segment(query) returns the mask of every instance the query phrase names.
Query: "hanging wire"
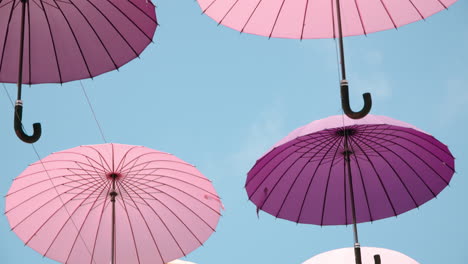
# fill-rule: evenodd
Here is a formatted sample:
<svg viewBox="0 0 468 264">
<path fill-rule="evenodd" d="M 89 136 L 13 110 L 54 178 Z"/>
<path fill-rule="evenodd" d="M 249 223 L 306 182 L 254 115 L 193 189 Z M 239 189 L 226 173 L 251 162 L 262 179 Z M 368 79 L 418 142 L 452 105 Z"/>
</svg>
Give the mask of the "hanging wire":
<svg viewBox="0 0 468 264">
<path fill-rule="evenodd" d="M 37 149 L 34 144 L 35 143 L 31 143 L 32 148 L 35 153 L 37 158 L 41 164 L 48 178 L 52 185 L 53 189 L 54 189 L 68 216 L 76 230 L 80 239 L 81 239 L 87 250 L 90 255 L 93 262 L 96 263 L 93 257 L 90 249 L 86 243 L 79 230 L 78 226 L 73 219 L 66 205 L 57 189 L 57 188 L 53 181 L 51 176 L 50 176 L 49 172 L 45 166 L 39 153 Z M 14 104 L 9 92 L 8 92 L 7 88 L 3 82 L 2 85 L 7 96 L 10 102 L 12 107 L 14 108 Z"/>
<path fill-rule="evenodd" d="M 83 92 L 87 101 L 89 107 L 100 132 L 102 138 L 105 143 L 107 143 L 107 141 L 105 137 L 101 126 L 97 118 L 96 114 L 92 105 L 90 101 L 84 86 L 81 80 L 79 81 Z"/>
</svg>

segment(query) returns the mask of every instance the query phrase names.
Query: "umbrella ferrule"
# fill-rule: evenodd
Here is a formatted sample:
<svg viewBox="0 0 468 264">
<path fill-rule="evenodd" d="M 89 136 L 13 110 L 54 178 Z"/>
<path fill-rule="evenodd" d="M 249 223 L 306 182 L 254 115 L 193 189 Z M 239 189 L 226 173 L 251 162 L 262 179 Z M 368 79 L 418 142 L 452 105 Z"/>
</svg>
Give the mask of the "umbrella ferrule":
<svg viewBox="0 0 468 264">
<path fill-rule="evenodd" d="M 348 81 L 345 79 L 344 79 L 340 81 L 340 86 L 348 86 Z"/>
<path fill-rule="evenodd" d="M 354 242 L 354 247 L 356 248 L 360 248 L 360 243 L 356 242 L 355 244 Z"/>
<path fill-rule="evenodd" d="M 15 105 L 16 106 L 22 106 L 23 105 L 23 101 L 21 100 L 16 100 Z"/>
</svg>

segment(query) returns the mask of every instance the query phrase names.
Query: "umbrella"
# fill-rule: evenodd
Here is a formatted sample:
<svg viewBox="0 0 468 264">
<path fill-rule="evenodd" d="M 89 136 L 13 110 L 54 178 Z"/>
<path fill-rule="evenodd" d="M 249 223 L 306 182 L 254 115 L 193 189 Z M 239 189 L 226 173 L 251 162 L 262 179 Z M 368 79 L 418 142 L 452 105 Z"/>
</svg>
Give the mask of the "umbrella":
<svg viewBox="0 0 468 264">
<path fill-rule="evenodd" d="M 369 115 L 362 119 L 354 120 L 344 116 L 334 116 L 313 122 L 295 130 L 276 144 L 273 148 L 260 158 L 249 172 L 246 183 L 246 189 L 250 200 L 260 209 L 277 217 L 300 223 L 323 225 L 342 225 L 353 224 L 354 237 L 356 249 L 360 250 L 356 223 L 372 221 L 398 215 L 420 206 L 436 196 L 449 184 L 454 172 L 454 159 L 447 147 L 432 136 L 409 124 L 383 116 Z"/>
<path fill-rule="evenodd" d="M 210 181 L 206 178 L 193 166 L 170 154 L 143 147 L 117 144 L 104 144 L 77 147 L 54 153 L 34 163 L 15 179 L 6 197 L 6 214 L 11 228 L 24 243 L 43 255 L 62 263 L 112 263 L 142 263 L 163 264 L 186 255 L 204 243 L 214 231 L 220 216 L 221 202 Z"/>
<path fill-rule="evenodd" d="M 238 31 L 270 37 L 299 39 L 322 38 L 338 38 L 341 64 L 341 75 L 342 79 L 340 83 L 343 112 L 352 119 L 360 119 L 370 112 L 372 101 L 369 93 L 364 93 L 364 107 L 356 113 L 350 108 L 348 82 L 346 78 L 345 61 L 343 40 L 344 36 L 360 35 L 399 27 L 428 17 L 452 5 L 456 0 L 330 0 L 297 0 L 293 1 L 279 0 L 197 0 L 203 12 L 219 23 Z"/>
<path fill-rule="evenodd" d="M 383 248 L 367 247 L 361 247 L 362 255 L 364 263 L 372 263 L 373 260 L 380 264 L 383 259 L 383 263 L 402 264 L 419 264 L 418 262 L 411 258 L 401 253 L 396 251 Z M 319 254 L 304 262 L 301 264 L 331 264 L 335 263 L 344 264 L 352 264 L 351 260 L 353 253 L 353 248 L 342 248 L 333 250 Z"/>
<path fill-rule="evenodd" d="M 15 107 L 15 132 L 21 140 L 30 143 L 36 142 L 41 134 L 41 125 L 37 123 L 33 124 L 34 133 L 30 136 L 23 131 L 22 122 L 22 109 L 21 92 L 22 84 L 55 83 L 62 83 L 87 78 L 92 78 L 103 73 L 117 69 L 138 56 L 152 40 L 157 24 L 155 9 L 151 1 L 135 0 L 114 0 L 110 1 L 84 0 L 10 0 L 0 2 L 0 82 L 11 83 L 17 83 L 18 87 L 17 101 Z"/>
</svg>

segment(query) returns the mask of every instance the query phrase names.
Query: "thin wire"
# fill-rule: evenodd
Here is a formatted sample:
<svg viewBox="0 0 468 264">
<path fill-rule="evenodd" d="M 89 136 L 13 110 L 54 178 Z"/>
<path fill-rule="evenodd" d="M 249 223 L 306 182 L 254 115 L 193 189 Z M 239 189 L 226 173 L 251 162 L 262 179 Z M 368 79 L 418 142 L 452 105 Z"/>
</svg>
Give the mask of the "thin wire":
<svg viewBox="0 0 468 264">
<path fill-rule="evenodd" d="M 89 254 L 91 255 L 91 252 L 82 236 L 78 231 L 79 230 L 77 225 L 71 215 L 65 203 L 62 198 L 62 197 L 58 191 L 56 186 L 52 180 L 52 179 L 36 148 L 33 142 L 31 145 L 38 159 L 47 175 L 49 180 L 51 183 L 53 187 L 69 218 L 73 224 L 75 228 L 78 233 L 78 235 L 82 241 Z M 3 88 L 7 95 L 13 108 L 14 104 L 8 91 L 4 83 L 2 83 Z M 94 259 L 91 260 L 95 263 Z"/>
<path fill-rule="evenodd" d="M 86 99 L 92 113 L 95 121 L 97 125 L 100 132 L 102 138 L 105 143 L 107 143 L 107 141 L 105 137 L 101 126 L 98 120 L 93 107 L 86 92 L 85 88 L 81 80 L 80 79 L 80 83 L 81 87 Z"/>
</svg>

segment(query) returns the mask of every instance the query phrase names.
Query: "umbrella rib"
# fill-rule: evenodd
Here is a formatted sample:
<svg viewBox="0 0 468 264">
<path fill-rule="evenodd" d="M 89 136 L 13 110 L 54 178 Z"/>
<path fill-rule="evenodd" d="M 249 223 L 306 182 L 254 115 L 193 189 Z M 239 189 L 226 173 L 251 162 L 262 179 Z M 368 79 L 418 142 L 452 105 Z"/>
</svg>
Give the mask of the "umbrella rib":
<svg viewBox="0 0 468 264">
<path fill-rule="evenodd" d="M 158 202 L 170 211 L 185 227 L 199 243 L 201 246 L 203 243 L 193 232 L 178 215 L 165 204 L 158 199 L 158 198 L 142 189 L 132 183 L 127 183 L 130 185 L 136 188 L 150 196 L 156 201 Z M 175 201 L 177 202 L 196 216 L 203 222 L 213 231 L 215 231 L 216 230 L 212 227 L 201 217 L 188 206 L 186 205 L 181 201 L 180 201 L 173 196 L 172 196 L 168 193 L 161 190 L 160 191 L 161 193 L 166 195 L 171 198 Z M 133 193 L 139 196 L 141 196 L 133 190 L 133 189 L 128 186 L 130 190 L 131 189 Z M 180 250 L 185 256 L 186 254 L 183 249 L 179 246 Z M 173 237 L 174 241 L 179 245 L 179 244 L 175 238 L 176 237 Z M 165 225 L 166 228 L 169 232 L 169 228 Z M 219 212 L 215 212 L 219 215 L 220 215 Z M 151 206 L 149 207 L 153 210 Z M 170 231 L 171 235 L 173 234 Z M 171 187 L 173 186 L 168 186 Z M 146 202 L 144 199 L 143 200 Z"/>
<path fill-rule="evenodd" d="M 330 0 L 331 4 L 331 10 L 332 24 L 333 38 L 336 39 L 336 31 L 335 26 L 336 28 L 335 22 L 336 18 L 335 17 L 335 1 L 337 0 Z M 343 37 L 342 35 L 341 37 Z"/>
<path fill-rule="evenodd" d="M 392 126 L 388 124 L 388 127 L 382 128 L 380 128 L 382 125 L 378 125 L 379 129 L 375 128 L 374 131 L 381 131 L 379 134 L 387 136 L 392 136 L 396 137 L 395 134 L 389 134 L 384 132 L 392 131 L 400 133 L 408 134 L 419 138 L 423 140 L 433 146 L 437 148 L 446 154 L 451 156 L 452 157 L 453 157 L 449 151 L 447 150 L 449 149 L 441 148 L 440 145 L 442 144 L 436 144 L 432 141 L 429 140 L 425 137 L 421 137 L 420 133 L 421 134 L 434 138 L 434 137 L 428 134 L 426 134 L 422 132 L 417 132 L 420 134 L 411 133 L 411 131 L 417 131 L 411 128 L 406 128 L 410 131 L 406 130 L 396 129 Z M 405 138 L 400 136 L 400 138 L 405 139 Z"/>
<path fill-rule="evenodd" d="M 299 176 L 305 168 L 307 166 L 308 162 L 304 164 L 304 165 L 296 176 L 293 182 L 290 186 L 286 194 L 285 198 L 284 198 L 280 207 L 278 211 L 277 215 L 279 215 L 283 208 L 285 203 L 291 192 L 293 187 L 297 181 L 299 177 Z M 270 192 L 267 196 L 262 204 L 259 208 L 261 209 L 266 202 L 270 195 L 273 191 L 278 185 L 278 184 L 289 169 L 300 159 L 296 159 L 293 164 L 291 164 L 288 168 L 282 175 L 275 184 Z M 331 144 L 331 141 L 326 142 L 328 138 L 324 138 L 323 141 L 327 143 L 326 145 L 322 146 L 322 148 L 316 152 L 315 151 L 314 155 L 309 158 L 309 161 L 319 154 L 321 150 L 323 150 L 326 146 Z M 306 152 L 299 158 L 302 158 L 305 154 L 309 154 Z M 321 158 L 324 159 L 326 155 L 325 155 Z M 318 142 L 319 145 L 323 142 Z M 264 184 L 262 182 L 260 185 Z"/>
<path fill-rule="evenodd" d="M 1 71 L 3 64 L 7 41 L 8 39 L 10 26 L 11 24 L 12 16 L 16 0 L 13 0 L 12 3 L 12 8 L 11 8 L 9 17 L 8 22 L 6 27 L 5 38 L 3 42 L 2 57 L 1 55 L 0 66 L 0 71 Z"/>
<path fill-rule="evenodd" d="M 49 31 L 50 37 L 52 42 L 52 46 L 54 51 L 55 58 L 57 69 L 59 75 L 60 83 L 63 83 L 62 76 L 58 59 L 57 51 L 56 49 L 55 42 L 50 24 L 47 13 L 44 6 L 43 0 L 40 0 L 41 6 L 42 6 L 42 10 L 45 16 L 47 24 Z"/>
<path fill-rule="evenodd" d="M 102 17 L 106 19 L 106 20 L 118 34 L 127 45 L 132 51 L 135 55 L 135 56 L 139 57 L 139 55 L 137 51 L 133 48 L 127 40 L 122 34 L 110 20 L 96 5 L 89 0 L 86 1 L 91 4 L 101 15 Z"/>
<path fill-rule="evenodd" d="M 157 25 L 158 25 L 157 18 L 156 19 L 147 14 L 146 12 L 142 10 L 139 6 L 135 5 L 134 1 L 129 1 L 129 3 L 133 5 L 133 6 L 139 10 L 147 17 L 153 22 Z M 152 5 L 154 9 L 156 6 L 151 2 L 153 1 L 146 1 L 147 5 L 148 3 Z"/>
<path fill-rule="evenodd" d="M 286 0 L 283 0 L 281 4 L 280 9 L 279 9 L 274 22 L 273 25 L 273 26 L 270 32 L 269 37 L 270 39 L 272 36 L 273 32 L 275 28 L 279 17 L 283 8 L 284 4 Z"/>
<path fill-rule="evenodd" d="M 77 229 L 77 235 L 67 257 L 67 260 L 64 262 L 67 263 L 75 244 L 79 237 L 82 238 L 83 243 L 85 246 L 89 254 L 91 255 L 91 252 L 86 244 L 84 240 L 81 236 L 81 231 L 89 216 L 97 201 L 102 193 L 104 192 L 105 188 L 102 188 L 100 195 L 97 196 L 94 200 L 92 205 L 89 209 L 79 229 Z M 67 220 L 62 226 L 54 238 L 45 252 L 44 257 L 52 247 L 58 237 L 63 230 L 68 221 L 72 220 L 73 223 L 72 216 L 78 209 L 78 208 L 82 206 L 86 200 L 90 197 L 93 192 L 90 192 L 90 193 L 87 198 L 82 201 L 80 205 L 76 207 L 74 211 L 70 214 L 70 216 Z M 94 191 L 98 189 L 103 186 L 97 186 Z"/>
<path fill-rule="evenodd" d="M 189 172 L 176 169 L 169 167 L 161 167 L 151 168 L 153 167 L 148 168 L 146 167 L 150 164 L 154 162 L 155 161 L 149 161 L 151 162 L 147 162 L 138 164 L 139 165 L 144 165 L 146 166 L 137 171 L 132 171 L 130 170 L 123 173 L 133 175 L 140 175 L 138 174 L 145 170 L 152 170 L 156 169 L 161 170 L 166 170 L 175 172 L 179 172 L 195 178 L 200 180 L 204 180 L 210 182 L 208 179 L 204 178 L 199 175 Z M 164 175 L 169 178 L 178 179 L 178 178 L 173 177 L 170 175 Z"/>
<path fill-rule="evenodd" d="M 221 25 L 224 20 L 230 13 L 237 4 L 239 1 L 240 0 L 236 0 L 231 6 L 229 9 L 220 20 L 218 24 L 219 25 L 220 23 Z"/>
<path fill-rule="evenodd" d="M 441 5 L 442 6 L 446 9 L 448 9 L 448 8 L 441 0 L 437 0 Z"/>
<path fill-rule="evenodd" d="M 98 156 L 99 156 L 100 160 L 101 163 L 99 163 L 90 157 L 90 159 L 97 163 L 98 164 L 100 164 L 103 169 L 105 167 L 104 164 L 106 165 L 108 170 L 111 171 L 113 170 L 112 166 L 107 161 L 107 160 L 100 151 L 92 146 L 88 145 L 89 146 L 82 146 L 88 148 L 89 148 L 95 151 Z M 89 157 L 90 156 L 82 154 L 80 153 L 76 153 L 78 154 L 87 157 Z M 110 145 L 113 146 L 112 142 Z"/>
<path fill-rule="evenodd" d="M 82 13 L 81 9 L 77 7 L 73 1 L 70 1 L 70 2 L 80 14 L 82 17 L 86 22 L 93 32 L 99 41 L 99 42 L 104 49 L 106 53 L 112 62 L 114 66 L 115 70 L 119 68 L 117 64 L 114 59 L 110 53 L 108 49 L 101 38 L 92 25 L 89 21 L 87 17 Z"/>
<path fill-rule="evenodd" d="M 44 193 L 53 189 L 55 189 L 55 186 L 53 186 L 40 192 L 34 195 L 29 197 L 25 200 L 15 206 L 11 208 L 7 211 L 4 213 L 8 213 L 27 202 L 36 197 Z M 22 188 L 14 192 L 7 194 L 7 197 L 17 193 L 37 184 L 39 184 L 46 181 L 50 181 L 49 179 L 45 179 L 45 180 L 38 182 L 35 183 Z M 62 185 L 74 182 L 77 182 L 73 180 L 68 181 L 70 182 L 66 182 L 62 184 Z M 51 200 L 50 200 L 46 202 L 46 204 L 50 202 Z"/>
<path fill-rule="evenodd" d="M 373 219 L 372 212 L 370 206 L 370 202 L 368 196 L 367 189 L 364 180 L 362 169 L 358 158 L 357 155 L 353 155 L 356 165 L 358 169 L 361 182 L 361 183 L 363 187 L 367 207 L 370 219 L 371 223 L 372 222 L 374 218 Z"/>
<path fill-rule="evenodd" d="M 416 11 L 418 11 L 416 12 L 420 15 L 421 19 L 425 19 L 425 18 L 417 7 L 412 0 L 408 0 Z"/>
<path fill-rule="evenodd" d="M 11 1 L 8 1 L 1 5 L 0 6 L 0 9 L 4 7 L 10 3 L 14 2 L 12 1 L 14 0 L 9 0 Z M 0 0 L 0 4 L 3 2 L 3 0 Z"/>
<path fill-rule="evenodd" d="M 140 258 L 140 256 L 136 242 L 135 235 L 132 225 L 132 222 L 129 215 L 125 201 L 126 200 L 122 198 L 120 200 L 123 206 L 124 212 L 127 217 L 131 234 L 138 262 L 139 263 L 141 263 Z M 121 183 L 117 181 L 117 182 L 116 186 L 120 193 L 122 193 Z M 137 210 L 140 211 L 137 205 L 135 204 Z M 115 249 L 117 246 L 116 244 Z"/>
<path fill-rule="evenodd" d="M 328 191 L 329 183 L 332 174 L 331 173 L 333 166 L 333 162 L 331 162 L 330 164 L 326 185 L 324 195 L 322 208 L 321 225 L 323 225 L 323 220 L 324 220 L 326 204 Z M 301 212 L 302 212 L 305 201 L 311 186 L 312 180 L 311 180 L 309 184 L 309 186 L 306 192 L 306 195 L 303 200 L 303 204 L 301 208 Z M 337 146 L 341 145 L 342 140 L 343 142 L 343 137 L 337 137 L 335 143 Z M 333 160 L 337 159 L 337 155 L 339 150 L 339 147 L 336 148 L 332 161 Z M 318 166 L 317 166 L 316 171 L 314 172 L 314 176 L 317 170 Z M 330 148 L 328 151 L 332 150 Z M 346 178 L 346 175 L 343 177 Z"/>
<path fill-rule="evenodd" d="M 59 4 L 58 4 L 56 0 L 54 0 L 55 4 L 56 4 L 58 9 L 62 15 L 66 22 L 70 30 L 77 45 L 80 52 L 80 54 L 88 72 L 89 76 L 89 78 L 92 78 L 92 75 L 89 67 L 88 62 L 87 62 L 80 44 L 71 25 L 69 21 L 65 15 Z"/>
<path fill-rule="evenodd" d="M 166 162 L 175 163 L 179 165 L 185 165 L 190 168 L 194 168 L 195 167 L 189 164 L 177 161 L 169 160 L 151 160 L 141 163 L 137 164 L 136 163 L 134 167 L 145 166 L 144 168 L 149 164 L 160 162 Z M 202 180 L 209 181 L 209 180 L 199 175 L 192 173 L 182 171 L 180 172 L 183 172 L 191 176 Z M 124 174 L 133 173 L 131 172 L 135 169 L 131 167 L 130 167 L 126 170 L 120 170 L 121 173 L 126 173 Z M 158 167 L 161 169 L 165 169 L 177 171 L 180 171 L 180 170 L 173 169 L 169 167 Z"/>
<path fill-rule="evenodd" d="M 109 0 L 104 0 L 106 1 L 113 6 L 114 6 L 114 8 L 118 10 L 121 14 L 127 18 L 127 20 L 133 24 L 150 42 L 152 42 L 152 38 L 146 34 L 147 33 L 143 31 L 130 17 L 129 18 L 125 12 L 124 12 L 113 3 Z M 131 2 L 133 1 L 129 1 L 127 2 Z M 139 11 L 141 11 L 140 9 Z"/>
<path fill-rule="evenodd" d="M 105 180 L 101 177 L 99 177 L 99 172 L 95 167 L 91 166 L 91 169 L 94 169 L 94 173 L 96 174 L 92 174 L 90 170 L 87 170 L 82 167 L 81 164 L 77 163 L 75 165 L 79 167 L 78 171 L 80 171 L 80 170 L 94 179 L 99 181 L 105 182 Z M 73 168 L 73 170 L 76 170 L 76 168 Z M 70 169 L 69 169 L 70 171 L 72 170 Z M 77 176 L 79 176 L 78 173 Z M 88 161 L 89 163 L 89 160 Z"/>
<path fill-rule="evenodd" d="M 380 0 L 381 3 L 387 15 L 391 21 L 395 29 L 397 28 L 397 26 L 393 18 L 388 10 L 386 4 L 385 6 L 384 0 Z"/>
<path fill-rule="evenodd" d="M 259 168 L 256 174 L 250 178 L 248 178 L 245 184 L 245 186 L 249 185 L 250 182 L 254 179 L 256 175 L 258 175 L 260 171 L 264 169 L 267 164 L 272 160 L 276 158 L 276 157 L 292 147 L 300 148 L 304 148 L 302 147 L 298 147 L 297 144 L 302 143 L 310 143 L 306 140 L 310 140 L 309 139 L 301 139 L 307 137 L 311 135 L 307 135 L 294 139 L 295 143 L 274 154 L 274 157 L 273 157 Z M 254 166 L 255 167 L 267 156 L 266 154 L 258 160 Z M 290 143 L 288 142 L 287 142 L 282 145 L 274 148 L 268 152 L 268 154 L 274 151 L 285 144 Z M 326 136 L 324 136 L 320 138 L 324 141 Z"/>
<path fill-rule="evenodd" d="M 436 196 L 434 192 L 432 190 L 422 178 L 410 164 L 399 155 L 389 148 L 383 145 L 384 144 L 378 144 L 394 154 L 410 168 L 418 177 L 435 197 Z M 399 144 L 395 144 L 398 146 L 404 149 L 409 152 L 415 156 L 417 155 L 413 152 L 410 152 L 409 149 L 406 148 Z M 437 173 L 433 170 L 446 184 L 448 184 L 444 179 L 443 177 L 442 177 Z M 430 166 L 426 163 L 426 164 L 428 167 Z M 373 142 L 377 144 L 374 140 Z M 419 155 L 416 156 L 419 158 Z M 427 150 L 426 151 L 427 153 Z"/>
<path fill-rule="evenodd" d="M 249 17 L 243 26 L 240 32 L 243 33 L 245 28 L 246 28 L 247 24 L 248 24 L 255 13 L 260 4 L 261 4 L 262 0 L 259 0 L 259 1 L 252 12 L 249 16 Z"/>
<path fill-rule="evenodd" d="M 174 236 L 168 227 L 166 223 L 160 215 L 155 211 L 153 207 L 150 207 L 153 212 L 158 218 L 161 222 L 165 228 L 170 234 L 172 238 L 175 242 L 180 250 L 185 256 L 186 254 L 179 243 L 175 238 Z M 182 222 L 184 226 L 188 229 L 184 222 L 181 221 L 175 213 L 171 210 L 163 203 L 153 196 L 151 195 L 149 195 L 156 199 L 159 203 L 165 207 L 178 219 Z M 134 185 L 131 183 L 127 183 L 129 184 L 123 183 L 121 184 L 124 184 L 129 189 L 133 191 L 131 186 L 128 185 Z M 161 254 L 161 258 L 163 259 L 163 262 L 165 262 L 162 255 Z M 135 186 L 134 187 L 138 188 L 139 187 Z"/>
<path fill-rule="evenodd" d="M 396 217 L 397 213 L 388 193 L 384 185 L 380 175 L 374 164 L 370 158 L 369 158 L 368 154 L 364 151 L 360 145 L 356 145 L 361 151 L 364 155 L 371 166 L 380 183 L 389 202 Z"/>
<path fill-rule="evenodd" d="M 179 179 L 171 177 L 166 175 L 160 174 L 148 174 L 144 176 L 146 176 L 150 175 L 156 177 L 167 178 L 171 179 L 184 183 L 188 185 L 204 191 L 212 195 L 217 196 L 217 194 L 212 192 L 192 183 Z M 145 177 L 140 178 L 134 177 L 126 177 L 125 181 L 122 182 L 126 182 L 128 180 L 126 179 L 130 179 L 141 180 L 139 179 L 145 180 L 151 182 L 155 182 L 160 183 L 155 180 L 146 179 Z M 177 170 L 172 170 L 175 171 Z M 159 169 L 158 167 L 157 169 Z M 180 172 L 182 172 L 181 170 Z"/>
<path fill-rule="evenodd" d="M 161 155 L 159 154 L 170 156 L 168 157 L 173 157 L 173 155 L 167 153 L 161 152 L 148 152 L 140 155 L 127 162 L 126 166 L 122 166 L 120 169 L 121 172 L 128 172 L 129 170 L 126 171 L 127 165 L 133 162 L 134 160 L 139 159 L 145 156 L 152 155 Z M 154 159 L 147 162 L 156 162 L 160 161 L 165 162 L 171 162 L 183 165 L 190 167 L 194 167 L 194 166 L 187 163 L 179 160 L 167 159 Z M 129 167 L 130 170 L 134 168 L 130 167 Z M 146 163 L 142 163 L 138 165 L 141 165 Z"/>
<path fill-rule="evenodd" d="M 363 31 L 366 36 L 367 34 L 367 32 L 365 28 L 365 25 L 364 25 L 362 16 L 361 11 L 358 4 L 357 0 L 354 0 L 355 6 L 358 13 L 360 23 Z"/>
<path fill-rule="evenodd" d="M 284 152 L 291 149 L 291 147 L 295 147 L 297 148 L 298 147 L 294 145 L 290 145 L 274 155 L 268 162 L 265 162 L 261 168 L 255 174 L 255 176 L 260 174 L 261 171 L 277 157 Z M 268 175 L 279 167 L 283 161 L 284 161 L 297 151 L 297 149 L 294 149 L 291 153 L 287 155 L 280 161 L 276 163 L 276 164 L 270 171 L 270 172 L 266 174 Z M 258 184 L 254 191 L 249 195 L 249 199 L 251 199 L 259 189 L 261 185 L 265 182 L 268 177 L 264 177 L 262 181 Z M 331 137 L 329 136 L 323 136 L 322 141 L 326 142 L 326 140 Z M 246 185 L 247 186 L 250 182 L 247 182 Z M 251 181 L 253 178 L 252 176 Z"/>
<path fill-rule="evenodd" d="M 454 171 L 454 169 L 447 164 L 436 155 L 435 154 L 419 144 L 404 137 L 393 135 L 396 137 L 411 143 L 417 146 L 421 149 L 425 151 L 426 153 L 431 154 L 434 158 L 438 159 L 441 163 L 445 164 L 453 173 Z M 400 147 L 405 149 L 416 157 L 420 160 L 436 174 L 447 184 L 449 183 L 442 177 L 439 174 L 428 162 L 423 159 L 418 155 L 408 148 L 398 143 L 394 142 L 392 143 Z"/>
<path fill-rule="evenodd" d="M 189 193 L 188 193 L 182 189 L 175 187 L 171 185 L 155 181 L 148 180 L 146 179 L 142 179 L 143 180 L 152 183 L 150 182 L 154 183 L 155 182 L 161 184 L 160 186 L 166 186 L 181 192 L 187 195 L 196 200 L 206 207 L 219 215 L 221 214 L 216 210 L 212 208 L 207 204 L 206 204 L 202 201 Z M 149 188 L 147 189 L 154 189 L 158 191 L 159 193 L 163 193 L 176 200 L 173 196 L 169 195 L 169 193 L 163 191 L 155 188 L 143 182 L 139 181 L 140 179 L 135 179 L 135 183 L 136 182 L 143 184 Z M 212 195 L 213 195 L 218 198 L 219 198 L 216 194 L 208 193 Z M 206 191 L 204 189 L 200 188 L 198 188 L 204 191 Z M 149 194 L 150 193 L 145 191 L 145 193 Z M 144 190 L 140 188 L 138 188 L 141 190 Z M 183 203 L 179 201 L 181 204 Z M 204 219 L 199 218 L 202 220 Z M 188 208 L 189 210 L 191 209 L 189 208 Z"/>
<path fill-rule="evenodd" d="M 202 10 L 202 14 L 206 12 L 216 1 L 217 0 L 213 0 L 205 9 L 206 10 Z"/>
<path fill-rule="evenodd" d="M 411 198 L 415 206 L 418 207 L 418 204 L 413 196 L 409 190 L 408 187 L 402 179 L 399 174 L 391 163 L 378 151 L 373 147 L 368 144 L 363 140 L 356 138 L 360 142 L 364 144 L 368 147 L 373 151 L 379 155 L 392 170 L 395 174 Z M 357 143 L 354 138 L 351 138 L 351 141 Z M 368 140 L 376 144 L 381 145 L 374 141 Z"/>
<path fill-rule="evenodd" d="M 302 41 L 303 37 L 305 28 L 306 20 L 309 8 L 309 0 L 306 0 L 306 4 L 305 6 L 303 19 L 302 23 L 301 36 L 300 38 Z"/>
<path fill-rule="evenodd" d="M 123 171 L 123 167 L 125 167 L 125 161 L 127 158 L 130 152 L 135 149 L 140 148 L 142 147 L 132 146 L 131 148 L 127 149 L 125 153 L 121 159 L 120 160 L 115 170 L 116 171 Z M 141 156 L 138 156 L 137 158 L 133 160 L 128 162 L 128 165 L 131 162 L 133 162 L 134 165 L 136 162 Z M 129 166 L 132 168 L 133 168 L 133 166 Z"/>
<path fill-rule="evenodd" d="M 146 219 L 143 215 L 136 202 L 130 194 L 127 189 L 123 188 L 122 188 L 128 195 L 128 196 L 136 206 L 134 208 L 138 211 L 142 218 L 151 236 L 153 243 L 155 246 L 159 256 L 162 262 L 163 261 L 164 263 L 164 260 L 160 250 L 156 242 L 156 240 L 152 231 L 150 228 Z M 147 202 L 139 196 L 146 204 L 147 206 L 151 208 Z M 124 183 L 121 184 L 130 189 L 132 188 L 128 186 Z"/>
<path fill-rule="evenodd" d="M 25 243 L 27 245 L 38 232 L 44 227 L 46 223 L 50 221 L 61 209 L 66 207 L 66 204 L 85 192 L 85 190 L 83 190 L 83 191 L 76 194 L 74 196 L 64 203 L 51 214 L 33 233 L 30 237 Z M 46 205 L 52 201 L 59 197 L 60 196 L 56 196 L 39 207 L 26 217 L 20 222 L 12 228 L 12 230 L 17 227 L 21 224 L 32 215 L 40 210 Z M 76 207 L 74 211 L 70 214 L 68 219 L 71 219 L 71 215 L 75 213 L 79 206 L 77 207 Z M 95 189 L 97 189 L 101 186 L 96 186 Z"/>
</svg>

